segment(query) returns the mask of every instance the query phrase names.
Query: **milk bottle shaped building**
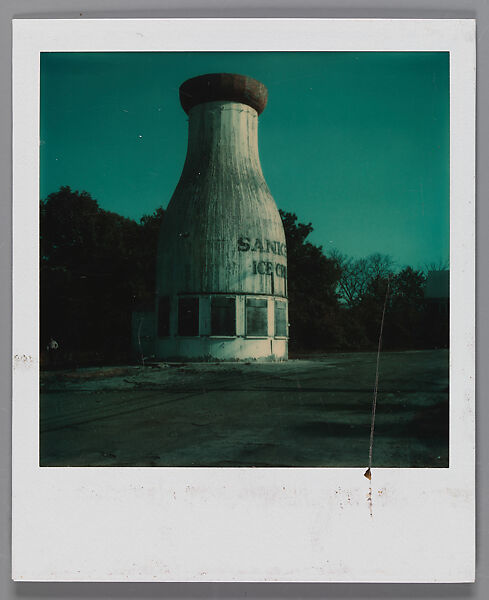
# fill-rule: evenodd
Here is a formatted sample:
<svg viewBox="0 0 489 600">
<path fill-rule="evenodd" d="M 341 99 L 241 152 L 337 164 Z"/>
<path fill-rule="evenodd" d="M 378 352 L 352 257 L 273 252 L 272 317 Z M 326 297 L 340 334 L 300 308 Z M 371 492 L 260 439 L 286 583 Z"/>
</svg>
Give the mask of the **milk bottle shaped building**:
<svg viewBox="0 0 489 600">
<path fill-rule="evenodd" d="M 262 173 L 258 150 L 258 120 L 267 103 L 267 88 L 259 81 L 243 75 L 221 73 L 204 75 L 187 80 L 180 86 L 180 100 L 189 122 L 187 154 L 181 177 L 165 213 L 159 236 L 156 285 L 156 358 L 167 360 L 287 360 L 288 350 L 287 267 L 285 234 L 279 212 Z"/>
</svg>

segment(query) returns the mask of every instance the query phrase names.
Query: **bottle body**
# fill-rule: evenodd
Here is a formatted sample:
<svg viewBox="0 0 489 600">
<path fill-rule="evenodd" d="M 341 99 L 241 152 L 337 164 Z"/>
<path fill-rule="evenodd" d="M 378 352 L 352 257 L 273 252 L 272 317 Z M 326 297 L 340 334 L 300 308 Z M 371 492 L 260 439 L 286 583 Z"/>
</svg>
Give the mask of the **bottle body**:
<svg viewBox="0 0 489 600">
<path fill-rule="evenodd" d="M 263 176 L 258 153 L 258 112 L 249 105 L 235 101 L 217 100 L 198 104 L 189 110 L 189 137 L 187 155 L 181 177 L 167 209 L 160 233 L 157 266 L 157 306 L 156 357 L 169 360 L 283 360 L 287 358 L 287 267 L 285 235 L 279 213 Z"/>
</svg>

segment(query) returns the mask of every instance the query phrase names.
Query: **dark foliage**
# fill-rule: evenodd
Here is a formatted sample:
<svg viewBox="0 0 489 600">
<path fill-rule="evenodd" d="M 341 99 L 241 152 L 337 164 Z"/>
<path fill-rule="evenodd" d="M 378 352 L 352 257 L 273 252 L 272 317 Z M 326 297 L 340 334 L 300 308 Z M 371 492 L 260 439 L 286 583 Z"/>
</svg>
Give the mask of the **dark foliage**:
<svg viewBox="0 0 489 600">
<path fill-rule="evenodd" d="M 290 342 L 292 350 L 325 350 L 340 347 L 342 335 L 339 316 L 339 305 L 336 290 L 341 272 L 338 261 L 325 256 L 321 247 L 308 242 L 307 238 L 313 230 L 311 223 L 307 224 L 299 223 L 296 214 L 280 211 L 286 237 L 287 247 Z"/>
<path fill-rule="evenodd" d="M 165 210 L 158 208 L 153 214 L 142 217 L 139 223 L 102 209 L 90 194 L 63 187 L 40 203 L 41 350 L 45 349 L 52 337 L 59 343 L 57 358 L 61 364 L 105 364 L 130 360 L 131 316 L 133 309 L 152 306 L 154 300 L 157 240 Z M 395 274 L 391 257 L 379 254 L 360 259 L 353 259 L 336 252 L 327 257 L 322 249 L 306 240 L 313 230 L 312 224 L 299 223 L 296 214 L 280 211 L 287 239 L 290 348 L 292 352 L 374 350 L 377 346 L 382 311 L 388 284 L 389 290 L 385 319 L 383 345 L 385 349 L 448 347 L 448 311 L 446 305 L 426 300 L 424 296 L 425 274 L 408 267 Z"/>
<path fill-rule="evenodd" d="M 326 258 L 321 247 L 308 243 L 307 238 L 313 230 L 312 225 L 298 222 L 296 215 L 281 211 L 288 246 L 288 261 L 290 344 L 290 351 L 373 350 L 377 348 L 383 308 L 386 301 L 386 309 L 382 344 L 385 349 L 397 350 L 448 347 L 449 322 L 447 309 L 443 302 L 430 301 L 425 298 L 424 291 L 426 280 L 425 274 L 408 266 L 395 274 L 392 257 L 378 253 L 357 260 L 334 251 Z"/>
<path fill-rule="evenodd" d="M 161 209 L 141 220 L 141 224 L 100 208 L 96 200 L 86 192 L 73 191 L 68 187 L 62 187 L 58 192 L 50 194 L 40 205 L 41 335 L 41 349 L 45 349 L 51 337 L 59 343 L 59 358 L 64 362 L 110 362 L 129 359 L 131 312 L 138 304 L 152 302 L 154 292 L 156 249 L 159 224 L 163 213 Z"/>
</svg>

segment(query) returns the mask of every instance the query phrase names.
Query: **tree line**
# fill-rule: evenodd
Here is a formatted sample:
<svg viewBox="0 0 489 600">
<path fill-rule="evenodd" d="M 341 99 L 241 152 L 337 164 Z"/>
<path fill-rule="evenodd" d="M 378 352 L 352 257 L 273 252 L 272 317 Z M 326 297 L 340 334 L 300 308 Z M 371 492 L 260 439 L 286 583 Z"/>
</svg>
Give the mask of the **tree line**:
<svg viewBox="0 0 489 600">
<path fill-rule="evenodd" d="M 61 355 L 65 364 L 107 364 L 131 360 L 131 313 L 142 306 L 151 307 L 154 300 L 157 240 L 164 210 L 160 208 L 136 221 L 102 209 L 90 193 L 74 191 L 66 185 L 40 202 L 40 309 L 41 351 L 54 339 L 63 351 Z M 448 315 L 424 297 L 426 273 L 408 266 L 399 271 L 395 270 L 393 261 L 388 255 L 376 254 L 358 259 L 333 251 L 328 254 L 307 239 L 313 230 L 312 224 L 301 223 L 295 214 L 280 211 L 287 241 L 290 338 L 290 353 L 353 351 L 374 350 L 377 346 L 382 309 L 387 297 L 383 342 L 384 349 L 398 350 L 448 347 Z"/>
</svg>

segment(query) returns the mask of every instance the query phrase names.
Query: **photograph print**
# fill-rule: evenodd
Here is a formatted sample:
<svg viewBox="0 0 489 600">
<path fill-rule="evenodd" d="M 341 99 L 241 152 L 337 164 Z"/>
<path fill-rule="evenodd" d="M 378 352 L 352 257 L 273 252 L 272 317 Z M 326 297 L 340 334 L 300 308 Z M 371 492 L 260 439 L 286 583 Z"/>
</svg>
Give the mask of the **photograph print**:
<svg viewBox="0 0 489 600">
<path fill-rule="evenodd" d="M 359 467 L 448 468 L 449 460 L 450 93 L 448 52 L 280 52 L 42 52 L 40 64 L 40 457 L 40 467 Z"/>
</svg>

